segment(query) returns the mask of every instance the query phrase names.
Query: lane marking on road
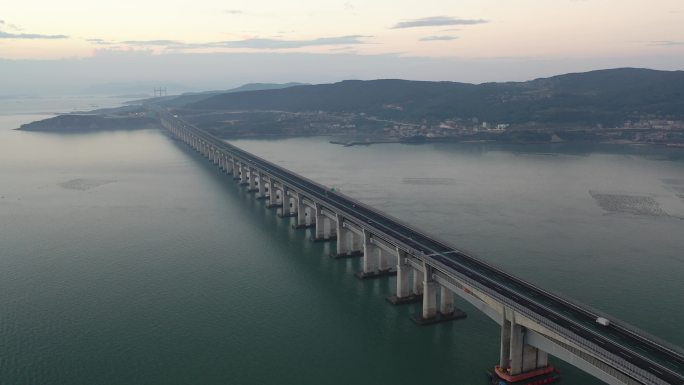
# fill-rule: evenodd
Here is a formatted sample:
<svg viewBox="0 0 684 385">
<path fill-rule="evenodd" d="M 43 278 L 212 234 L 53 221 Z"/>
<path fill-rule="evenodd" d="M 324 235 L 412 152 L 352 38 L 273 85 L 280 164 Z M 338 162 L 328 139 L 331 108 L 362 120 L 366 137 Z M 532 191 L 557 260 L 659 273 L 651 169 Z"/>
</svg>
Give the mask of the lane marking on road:
<svg viewBox="0 0 684 385">
<path fill-rule="evenodd" d="M 650 369 L 662 375 L 663 373 L 659 370 L 650 366 L 649 365 L 649 369 Z"/>
<path fill-rule="evenodd" d="M 437 253 L 427 254 L 424 256 L 428 257 L 437 256 L 447 254 L 459 253 L 458 252 L 457 250 L 450 250 L 452 251 Z"/>
</svg>

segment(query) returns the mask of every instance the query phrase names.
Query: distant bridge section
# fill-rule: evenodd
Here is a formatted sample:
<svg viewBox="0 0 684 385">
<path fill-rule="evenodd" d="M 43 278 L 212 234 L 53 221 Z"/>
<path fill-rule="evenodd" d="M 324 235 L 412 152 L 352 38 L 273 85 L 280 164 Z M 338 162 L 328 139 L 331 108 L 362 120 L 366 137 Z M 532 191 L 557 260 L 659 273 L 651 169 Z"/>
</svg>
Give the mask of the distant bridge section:
<svg viewBox="0 0 684 385">
<path fill-rule="evenodd" d="M 150 110 L 158 115 L 160 122 L 174 137 L 193 148 L 254 193 L 258 199 L 267 199 L 269 207 L 277 208 L 281 217 L 294 217 L 295 228 L 311 227 L 315 241 L 336 241 L 336 258 L 359 256 L 363 258 L 362 269 L 357 275 L 361 278 L 376 278 L 396 274 L 396 294 L 389 300 L 394 304 L 422 301 L 422 313 L 414 319 L 420 325 L 460 318 L 466 315 L 454 306 L 455 295 L 467 301 L 501 325 L 501 345 L 498 363 L 492 371 L 495 381 L 506 383 L 529 383 L 535 379 L 552 378 L 553 369 L 548 360 L 549 353 L 610 384 L 684 385 L 684 354 L 682 350 L 604 314 L 531 284 L 456 248 L 378 210 L 225 142 L 190 124 L 161 107 L 149 106 Z"/>
</svg>

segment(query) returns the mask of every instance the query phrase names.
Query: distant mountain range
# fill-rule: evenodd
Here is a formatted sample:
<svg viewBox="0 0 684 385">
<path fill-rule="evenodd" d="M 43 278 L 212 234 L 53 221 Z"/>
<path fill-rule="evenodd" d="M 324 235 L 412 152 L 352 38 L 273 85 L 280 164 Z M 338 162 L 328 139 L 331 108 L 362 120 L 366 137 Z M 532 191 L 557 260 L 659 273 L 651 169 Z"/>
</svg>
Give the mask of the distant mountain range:
<svg viewBox="0 0 684 385">
<path fill-rule="evenodd" d="M 563 75 L 524 82 L 490 83 L 478 84 L 397 80 L 392 79 L 366 81 L 350 80 L 332 84 L 308 85 L 289 84 L 285 85 L 247 85 L 230 91 L 185 95 L 162 103 L 190 112 L 238 110 L 303 112 L 308 111 L 323 111 L 335 113 L 363 113 L 385 119 L 396 121 L 435 123 L 442 120 L 457 117 L 464 119 L 476 118 L 480 121 L 514 124 L 528 123 L 598 125 L 618 125 L 629 119 L 638 119 L 647 116 L 676 119 L 684 119 L 684 71 L 663 71 L 629 68 L 621 68 Z"/>
</svg>

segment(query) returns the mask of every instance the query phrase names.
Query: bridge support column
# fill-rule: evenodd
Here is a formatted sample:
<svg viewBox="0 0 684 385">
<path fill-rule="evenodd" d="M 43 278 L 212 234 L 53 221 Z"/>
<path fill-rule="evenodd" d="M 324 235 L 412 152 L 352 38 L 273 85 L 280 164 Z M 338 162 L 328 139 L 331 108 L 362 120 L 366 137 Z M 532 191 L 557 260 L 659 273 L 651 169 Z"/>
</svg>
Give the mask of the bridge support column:
<svg viewBox="0 0 684 385">
<path fill-rule="evenodd" d="M 444 287 L 440 287 L 438 283 L 433 280 L 433 268 L 425 263 L 423 263 L 424 272 L 423 273 L 423 287 L 422 310 L 422 314 L 415 315 L 412 319 L 419 325 L 428 325 L 463 318 L 467 315 L 461 311 L 453 308 L 453 293 Z M 438 289 L 440 298 L 439 309 L 438 308 Z"/>
<path fill-rule="evenodd" d="M 423 289 L 422 314 L 415 316 L 414 319 L 417 323 L 421 324 L 433 319 L 437 316 L 437 283 L 432 278 L 432 268 L 428 265 L 424 263 L 423 265 L 424 269 L 423 280 Z"/>
<path fill-rule="evenodd" d="M 407 253 L 401 249 L 397 248 L 397 267 L 396 290 L 396 298 L 404 298 L 410 296 L 409 285 L 409 278 L 410 268 L 406 265 L 407 261 Z"/>
<path fill-rule="evenodd" d="M 357 272 L 356 276 L 361 279 L 372 278 L 377 278 L 385 276 L 395 275 L 397 271 L 386 267 L 383 270 L 381 264 L 383 251 L 379 246 L 374 243 L 370 231 L 363 229 L 363 271 Z"/>
<path fill-rule="evenodd" d="M 343 218 L 338 215 L 336 223 L 337 231 L 337 253 L 331 256 L 336 257 L 346 256 L 350 253 L 351 249 L 349 243 L 349 235 L 350 231 L 343 226 Z"/>
<path fill-rule="evenodd" d="M 313 217 L 315 221 L 315 229 L 314 234 L 313 241 L 324 241 L 328 239 L 329 235 L 326 231 L 326 217 L 322 213 L 320 204 L 315 204 Z"/>
<path fill-rule="evenodd" d="M 336 228 L 335 231 L 337 239 L 337 252 L 332 254 L 331 257 L 338 258 L 344 258 L 359 257 L 363 256 L 363 247 L 360 241 L 360 238 L 356 233 L 345 226 L 343 217 L 338 214 L 335 223 Z"/>
<path fill-rule="evenodd" d="M 276 208 L 276 209 L 282 206 L 282 190 L 281 188 L 274 185 L 274 183 L 270 183 L 272 184 L 269 187 L 269 191 L 270 191 L 268 208 Z"/>
<path fill-rule="evenodd" d="M 422 295 L 412 294 L 410 286 L 410 274 L 412 269 L 407 264 L 408 256 L 406 252 L 396 247 L 397 261 L 396 272 L 397 276 L 396 281 L 396 294 L 392 296 L 387 297 L 387 300 L 394 305 L 413 303 L 422 301 Z"/>
<path fill-rule="evenodd" d="M 529 381 L 535 378 L 543 379 L 555 376 L 553 366 L 548 364 L 548 355 L 547 353 L 525 343 L 525 328 L 515 322 L 515 314 L 512 310 L 504 308 L 503 313 L 503 320 L 501 328 L 501 347 L 499 364 L 491 375 L 509 382 L 515 382 L 524 380 Z"/>
<path fill-rule="evenodd" d="M 296 205 L 292 202 L 292 198 L 289 193 L 289 189 L 287 186 L 283 185 L 281 204 L 281 211 L 278 215 L 281 217 L 292 217 L 296 216 Z"/>
<path fill-rule="evenodd" d="M 362 265 L 362 271 L 359 273 L 363 276 L 369 275 L 374 273 L 376 268 L 377 248 L 374 244 L 371 243 L 371 234 L 367 230 L 363 230 L 363 253 L 364 253 Z"/>
<path fill-rule="evenodd" d="M 297 207 L 297 211 L 296 224 L 292 226 L 295 228 L 306 228 L 307 226 L 306 206 L 303 202 L 303 198 L 298 195 L 296 199 L 295 204 Z"/>
<path fill-rule="evenodd" d="M 524 348 L 523 337 L 523 331 L 522 326 L 512 323 L 511 327 L 510 338 L 510 374 L 515 375 L 519 374 L 523 372 L 523 352 Z"/>
<path fill-rule="evenodd" d="M 412 293 L 415 295 L 420 295 L 422 301 L 423 287 L 423 272 L 413 269 L 412 280 Z"/>
<path fill-rule="evenodd" d="M 387 271 L 391 269 L 389 266 L 389 259 L 387 255 L 386 256 L 386 251 L 381 248 L 378 248 L 378 269 L 380 272 Z"/>
<path fill-rule="evenodd" d="M 439 312 L 441 315 L 448 316 L 454 313 L 455 309 L 454 302 L 454 293 L 442 285 L 440 288 L 440 301 Z"/>
<path fill-rule="evenodd" d="M 240 185 L 246 185 L 248 184 L 248 180 L 247 171 L 246 167 L 241 163 L 239 167 Z"/>
<path fill-rule="evenodd" d="M 238 162 L 233 159 L 232 162 L 232 166 L 233 180 L 240 180 L 240 167 Z"/>
<path fill-rule="evenodd" d="M 257 199 L 266 199 L 265 187 L 265 183 L 263 174 L 262 173 L 258 173 L 258 179 L 256 189 L 257 187 Z"/>
<path fill-rule="evenodd" d="M 511 331 L 511 323 L 509 319 L 507 319 L 506 314 L 507 310 L 504 308 L 503 320 L 501 328 L 501 338 L 499 367 L 505 369 L 509 368 L 510 358 L 510 353 Z"/>
<path fill-rule="evenodd" d="M 352 232 L 351 236 L 351 240 L 352 248 L 353 252 L 358 254 L 358 256 L 362 256 L 363 254 L 363 236 L 356 233 Z"/>
<path fill-rule="evenodd" d="M 250 167 L 249 170 L 248 182 L 249 182 L 248 188 L 248 192 L 255 192 L 259 191 L 258 184 L 259 186 L 258 173 L 255 169 L 254 169 Z"/>
</svg>

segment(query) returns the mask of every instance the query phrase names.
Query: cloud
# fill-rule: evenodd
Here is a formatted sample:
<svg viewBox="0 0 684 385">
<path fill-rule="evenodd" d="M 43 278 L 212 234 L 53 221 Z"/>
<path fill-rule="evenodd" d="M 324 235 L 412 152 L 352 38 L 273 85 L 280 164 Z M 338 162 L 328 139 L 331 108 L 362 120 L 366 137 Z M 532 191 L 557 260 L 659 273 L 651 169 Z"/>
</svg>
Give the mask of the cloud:
<svg viewBox="0 0 684 385">
<path fill-rule="evenodd" d="M 103 39 L 93 38 L 91 39 L 86 39 L 86 41 L 94 44 L 101 45 L 107 45 L 116 44 L 113 42 L 107 41 Z"/>
<path fill-rule="evenodd" d="M 4 20 L 0 20 L 0 27 L 5 27 L 11 30 L 17 31 L 21 31 L 22 29 L 18 26 L 14 24 L 9 23 Z"/>
<path fill-rule="evenodd" d="M 459 38 L 455 36 L 428 36 L 420 39 L 418 40 L 421 41 L 447 41 L 456 40 Z"/>
<path fill-rule="evenodd" d="M 395 29 L 399 29 L 421 27 L 439 26 L 462 25 L 470 25 L 487 23 L 489 21 L 482 19 L 462 19 L 445 16 L 437 16 L 433 17 L 429 17 L 403 21 L 398 23 L 390 28 Z"/>
<path fill-rule="evenodd" d="M 0 39 L 66 39 L 70 37 L 63 35 L 48 35 L 38 34 L 22 33 L 16 34 L 0 31 Z"/>
<path fill-rule="evenodd" d="M 199 43 L 187 43 L 171 40 L 131 41 L 120 42 L 123 44 L 138 45 L 156 45 L 178 50 L 189 49 L 224 48 L 242 48 L 272 50 L 302 48 L 306 47 L 323 46 L 352 45 L 365 44 L 363 40 L 372 36 L 356 35 L 347 35 L 349 36 L 327 37 L 304 40 L 294 40 L 267 38 L 256 38 L 240 40 Z"/>
<path fill-rule="evenodd" d="M 684 41 L 674 41 L 667 40 L 663 41 L 652 41 L 647 45 L 656 46 L 680 46 L 684 45 Z"/>
<path fill-rule="evenodd" d="M 345 51 L 346 52 L 352 51 L 356 49 L 356 47 L 350 46 L 342 46 L 344 47 L 339 47 L 331 48 L 327 51 L 334 52 L 341 52 Z"/>
<path fill-rule="evenodd" d="M 185 44 L 179 41 L 171 40 L 130 40 L 126 41 L 119 42 L 123 44 L 139 46 L 169 46 L 182 45 Z"/>
<path fill-rule="evenodd" d="M 364 44 L 363 39 L 370 36 L 354 35 L 331 37 L 319 38 L 307 40 L 295 40 L 273 39 L 260 39 L 258 38 L 235 41 L 226 41 L 216 44 L 221 47 L 234 48 L 278 49 L 299 48 L 316 46 L 337 45 Z"/>
<path fill-rule="evenodd" d="M 17 31 L 22 31 L 22 28 L 14 24 L 9 23 L 5 20 L 0 20 L 0 39 L 66 39 L 70 36 L 62 35 L 51 35 L 28 33 L 11 33 L 2 30 L 4 29 L 19 32 Z"/>
</svg>

